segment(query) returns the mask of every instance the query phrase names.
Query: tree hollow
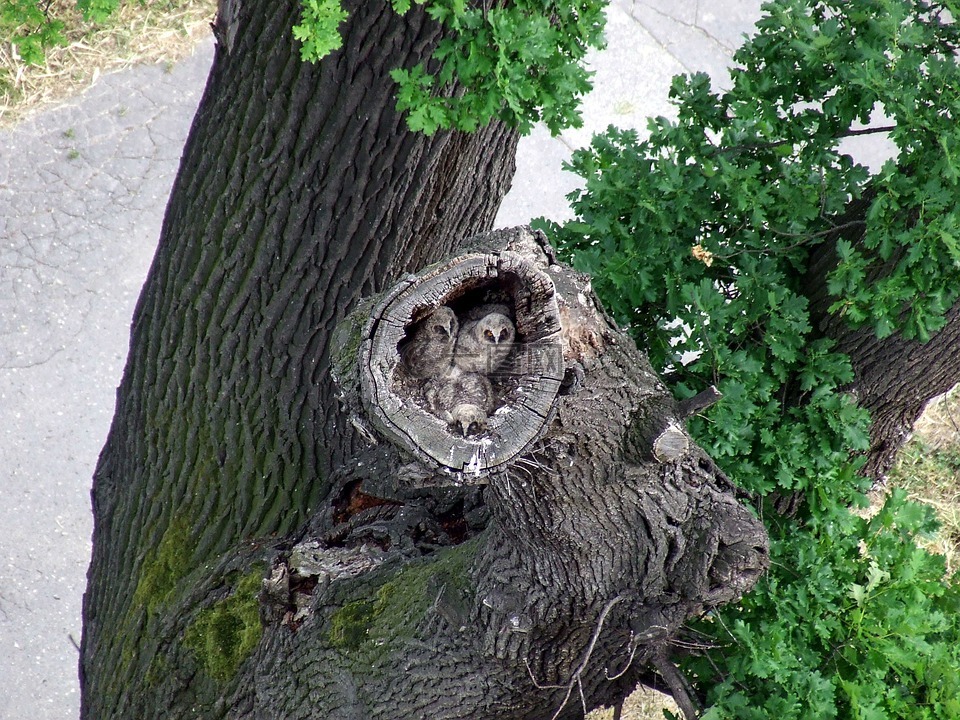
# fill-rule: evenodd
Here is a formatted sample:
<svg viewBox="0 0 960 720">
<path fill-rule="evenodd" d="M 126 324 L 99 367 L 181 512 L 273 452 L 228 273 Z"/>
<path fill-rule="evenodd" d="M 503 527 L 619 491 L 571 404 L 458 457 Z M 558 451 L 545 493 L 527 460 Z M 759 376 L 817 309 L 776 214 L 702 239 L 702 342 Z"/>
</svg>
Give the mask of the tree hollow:
<svg viewBox="0 0 960 720">
<path fill-rule="evenodd" d="M 378 430 L 414 456 L 450 477 L 454 485 L 483 482 L 489 472 L 508 463 L 542 436 L 554 409 L 564 370 L 560 321 L 555 287 L 551 278 L 531 261 L 516 252 L 504 251 L 466 254 L 405 279 L 385 293 L 361 331 L 358 353 L 361 399 L 365 413 Z M 414 327 L 437 308 L 447 305 L 463 319 L 474 309 L 492 304 L 508 310 L 517 332 L 506 362 L 490 375 L 496 403 L 481 434 L 462 436 L 424 405 L 421 385 L 405 371 L 400 349 Z"/>
</svg>

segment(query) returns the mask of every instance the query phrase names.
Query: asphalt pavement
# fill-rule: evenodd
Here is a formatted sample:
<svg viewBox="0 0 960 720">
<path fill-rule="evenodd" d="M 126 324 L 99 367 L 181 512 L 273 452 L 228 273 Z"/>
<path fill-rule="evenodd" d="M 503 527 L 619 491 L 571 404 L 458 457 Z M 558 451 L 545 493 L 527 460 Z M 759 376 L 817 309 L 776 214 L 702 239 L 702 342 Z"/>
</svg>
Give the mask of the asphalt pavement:
<svg viewBox="0 0 960 720">
<path fill-rule="evenodd" d="M 156 245 L 163 214 L 184 141 L 212 60 L 212 40 L 201 41 L 192 56 L 174 65 L 141 66 L 100 77 L 93 87 L 59 106 L 36 113 L 0 135 L 0 720 L 70 720 L 78 717 L 77 645 L 81 631 L 81 602 L 91 545 L 90 485 L 95 464 L 106 437 L 128 347 L 130 319 Z M 499 226 L 520 224 L 542 215 L 557 219 L 571 217 L 565 195 L 577 186 L 577 178 L 561 170 L 563 160 L 609 124 L 644 129 L 649 116 L 670 115 L 667 93 L 673 75 L 704 70 L 723 86 L 730 55 L 759 15 L 759 0 L 725 0 L 702 4 L 697 0 L 613 0 L 608 15 L 608 48 L 590 58 L 596 89 L 583 101 L 584 127 L 554 137 L 540 128 L 520 143 L 517 176 L 496 220 Z"/>
</svg>

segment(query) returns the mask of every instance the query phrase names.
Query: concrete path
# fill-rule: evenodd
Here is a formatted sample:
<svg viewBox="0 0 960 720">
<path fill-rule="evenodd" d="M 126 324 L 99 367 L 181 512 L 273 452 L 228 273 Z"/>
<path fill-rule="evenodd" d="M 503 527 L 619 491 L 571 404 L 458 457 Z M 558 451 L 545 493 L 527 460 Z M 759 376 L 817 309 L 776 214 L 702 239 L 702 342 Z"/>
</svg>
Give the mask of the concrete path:
<svg viewBox="0 0 960 720">
<path fill-rule="evenodd" d="M 167 197 L 212 55 L 210 43 L 167 73 L 162 66 L 145 66 L 104 77 L 84 95 L 0 134 L 0 498 L 0 719 L 65 720 L 78 717 L 77 648 L 81 631 L 80 609 L 90 551 L 91 518 L 89 492 L 93 470 L 109 427 L 126 353 L 131 314 L 153 254 Z"/>
<path fill-rule="evenodd" d="M 159 66 L 140 67 L 104 77 L 82 96 L 0 133 L 0 561 L 0 720 L 69 720 L 78 716 L 77 649 L 81 631 L 80 610 L 90 549 L 89 483 L 109 426 L 128 345 L 129 321 L 152 255 L 180 154 L 213 54 L 209 39 L 189 58 L 169 69 Z M 499 215 L 498 225 L 522 224 L 542 214 L 558 220 L 570 216 L 564 196 L 576 186 L 576 178 L 561 171 L 561 161 L 610 123 L 644 129 L 648 117 L 670 112 L 665 97 L 673 74 L 703 69 L 721 81 L 731 52 L 759 14 L 759 0 L 722 0 L 701 5 L 697 0 L 614 0 L 609 11 L 608 49 L 592 60 L 597 90 L 584 102 L 585 127 L 554 138 L 539 130 L 520 144 L 516 182 Z"/>
</svg>

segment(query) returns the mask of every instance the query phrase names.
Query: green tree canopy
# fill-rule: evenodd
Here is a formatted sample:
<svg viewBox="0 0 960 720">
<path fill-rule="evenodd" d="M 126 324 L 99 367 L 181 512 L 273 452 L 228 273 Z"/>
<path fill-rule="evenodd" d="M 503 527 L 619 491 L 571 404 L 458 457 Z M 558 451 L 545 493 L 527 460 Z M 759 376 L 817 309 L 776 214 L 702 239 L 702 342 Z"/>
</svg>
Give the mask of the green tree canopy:
<svg viewBox="0 0 960 720">
<path fill-rule="evenodd" d="M 461 0 L 419 0 L 430 17 L 450 31 L 432 51 L 429 60 L 394 70 L 392 77 L 398 83 L 397 100 L 399 108 L 406 111 L 409 128 L 431 134 L 443 128 L 473 131 L 497 118 L 526 133 L 541 121 L 555 134 L 565 127 L 580 126 L 579 99 L 591 89 L 590 74 L 581 64 L 589 49 L 602 47 L 606 0 L 579 0 L 570 3 L 551 0 L 522 0 L 506 4 L 485 3 L 471 4 Z M 10 37 L 26 62 L 41 63 L 47 47 L 65 43 L 64 22 L 45 0 L 0 0 L 0 32 Z M 301 0 L 301 22 L 292 28 L 292 36 L 300 45 L 302 59 L 314 62 L 341 48 L 340 26 L 348 17 L 339 0 Z M 86 21 L 102 22 L 118 7 L 120 0 L 76 0 L 76 5 Z M 389 0 L 392 10 L 402 16 L 410 10 L 411 0 Z"/>
<path fill-rule="evenodd" d="M 925 340 L 941 329 L 960 292 L 960 265 L 957 151 L 960 146 L 957 4 L 908 0 L 779 0 L 767 4 L 756 34 L 737 51 L 730 90 L 718 93 L 703 74 L 675 78 L 671 92 L 678 119 L 653 119 L 648 137 L 611 128 L 569 163 L 586 185 L 571 197 L 577 218 L 561 226 L 544 222 L 565 257 L 593 276 L 600 298 L 631 331 L 681 399 L 716 383 L 724 400 L 689 424 L 696 437 L 737 483 L 755 494 L 771 533 L 773 570 L 741 607 L 726 609 L 696 628 L 711 650 L 687 666 L 693 680 L 712 705 L 709 718 L 956 718 L 960 712 L 960 629 L 957 585 L 944 582 L 944 560 L 917 547 L 916 541 L 937 526 L 931 512 L 896 492 L 870 521 L 853 514 L 871 480 L 857 475 L 868 440 L 869 416 L 858 404 L 854 366 L 824 329 L 823 309 L 884 339 L 892 335 Z M 864 134 L 886 134 L 897 147 L 897 155 L 872 172 L 844 151 L 843 139 Z M 806 499 L 796 516 L 785 518 L 774 512 L 779 502 L 792 495 Z M 815 268 L 826 256 L 831 269 L 820 278 Z"/>
</svg>

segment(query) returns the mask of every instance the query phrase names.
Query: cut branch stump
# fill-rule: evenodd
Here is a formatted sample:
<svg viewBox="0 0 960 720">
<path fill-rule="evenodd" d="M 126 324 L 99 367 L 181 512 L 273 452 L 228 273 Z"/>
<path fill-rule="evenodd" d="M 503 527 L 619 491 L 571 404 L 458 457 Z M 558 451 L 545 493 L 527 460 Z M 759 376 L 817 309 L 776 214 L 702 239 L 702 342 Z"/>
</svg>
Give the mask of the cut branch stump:
<svg viewBox="0 0 960 720">
<path fill-rule="evenodd" d="M 528 230 L 512 231 L 521 242 L 504 249 L 466 253 L 405 279 L 352 314 L 334 340 L 344 347 L 343 356 L 335 365 L 335 377 L 359 421 L 368 425 L 452 485 L 484 483 L 492 472 L 503 468 L 544 434 L 552 416 L 565 370 L 556 286 L 546 270 L 546 258 Z M 506 306 L 516 327 L 516 338 L 510 356 L 493 378 L 498 401 L 481 434 L 462 436 L 425 406 L 420 385 L 405 372 L 400 351 L 412 328 L 442 305 L 452 308 L 462 317 L 485 303 Z"/>
</svg>

